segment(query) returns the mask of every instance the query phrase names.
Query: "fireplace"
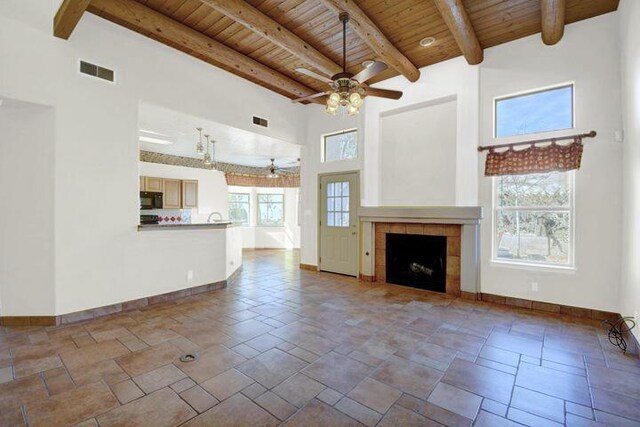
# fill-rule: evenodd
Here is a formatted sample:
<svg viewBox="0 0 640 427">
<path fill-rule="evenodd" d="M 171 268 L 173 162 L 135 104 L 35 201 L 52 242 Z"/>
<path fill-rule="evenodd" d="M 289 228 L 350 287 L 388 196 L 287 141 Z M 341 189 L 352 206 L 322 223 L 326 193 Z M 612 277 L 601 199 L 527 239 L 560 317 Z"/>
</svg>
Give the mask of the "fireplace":
<svg viewBox="0 0 640 427">
<path fill-rule="evenodd" d="M 447 255 L 447 236 L 436 236 L 409 234 L 402 234 L 386 233 L 386 281 L 389 283 L 403 285 L 432 291 L 446 293 Z"/>
<path fill-rule="evenodd" d="M 444 207 L 359 207 L 358 214 L 362 232 L 360 251 L 361 261 L 360 274 L 361 280 L 381 284 L 398 282 L 387 274 L 387 234 L 423 237 L 438 237 L 433 242 L 443 242 L 445 255 L 439 255 L 443 258 L 442 267 L 445 283 L 444 292 L 448 295 L 475 299 L 479 288 L 479 225 L 483 210 L 479 207 Z M 430 280 L 428 284 L 420 283 L 420 287 L 432 286 L 438 292 L 443 292 L 440 280 Z M 419 271 L 429 271 L 422 268 L 436 270 L 426 264 L 428 262 L 418 260 L 412 269 Z M 434 271 L 431 275 L 436 275 L 440 279 L 440 273 Z M 439 252 L 443 248 L 435 244 Z"/>
</svg>

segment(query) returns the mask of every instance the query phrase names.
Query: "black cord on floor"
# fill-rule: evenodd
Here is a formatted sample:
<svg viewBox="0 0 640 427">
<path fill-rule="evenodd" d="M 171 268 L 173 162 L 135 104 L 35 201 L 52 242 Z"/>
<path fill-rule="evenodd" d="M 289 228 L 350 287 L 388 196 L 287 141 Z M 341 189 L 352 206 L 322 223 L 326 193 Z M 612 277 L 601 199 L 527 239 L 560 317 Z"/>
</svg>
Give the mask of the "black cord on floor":
<svg viewBox="0 0 640 427">
<path fill-rule="evenodd" d="M 625 339 L 623 335 L 629 333 L 636 325 L 635 321 L 633 317 L 622 317 L 614 322 L 607 320 L 603 320 L 601 323 L 609 328 L 608 334 L 608 338 L 611 344 L 615 345 L 621 349 L 625 354 L 627 349 L 627 344 Z"/>
</svg>

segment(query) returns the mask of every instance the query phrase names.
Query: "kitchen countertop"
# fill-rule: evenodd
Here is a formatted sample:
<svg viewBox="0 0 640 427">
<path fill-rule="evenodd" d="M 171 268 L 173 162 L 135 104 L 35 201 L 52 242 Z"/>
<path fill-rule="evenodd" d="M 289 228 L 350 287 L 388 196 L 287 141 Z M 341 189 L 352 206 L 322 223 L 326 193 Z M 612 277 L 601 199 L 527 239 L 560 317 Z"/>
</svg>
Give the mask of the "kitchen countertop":
<svg viewBox="0 0 640 427">
<path fill-rule="evenodd" d="M 170 230 L 183 229 L 187 230 L 202 229 L 224 229 L 235 226 L 232 222 L 215 222 L 213 223 L 202 223 L 180 224 L 170 224 L 166 225 L 154 224 L 144 224 L 138 225 L 138 231 L 157 230 Z"/>
</svg>

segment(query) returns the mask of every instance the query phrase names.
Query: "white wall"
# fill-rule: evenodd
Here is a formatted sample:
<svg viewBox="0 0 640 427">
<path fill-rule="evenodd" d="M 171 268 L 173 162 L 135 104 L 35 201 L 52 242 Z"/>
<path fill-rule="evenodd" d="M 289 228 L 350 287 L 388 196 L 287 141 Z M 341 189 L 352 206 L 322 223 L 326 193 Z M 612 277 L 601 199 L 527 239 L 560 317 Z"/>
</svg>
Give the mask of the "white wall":
<svg viewBox="0 0 640 427">
<path fill-rule="evenodd" d="M 305 145 L 301 147 L 301 171 L 300 194 L 302 202 L 301 241 L 300 262 L 304 264 L 317 265 L 318 234 L 318 178 L 319 174 L 349 171 L 360 171 L 363 167 L 366 136 L 364 128 L 365 109 L 357 116 L 351 117 L 340 113 L 336 116 L 329 116 L 321 106 L 309 105 L 306 109 L 306 133 L 304 141 Z M 328 162 L 322 162 L 322 147 L 323 135 L 339 132 L 348 129 L 358 129 L 358 157 L 354 159 Z M 361 194 L 365 185 L 361 176 L 360 180 Z"/>
<path fill-rule="evenodd" d="M 317 203 L 318 174 L 351 171 L 360 171 L 361 205 L 366 206 L 384 205 L 381 182 L 391 180 L 398 172 L 392 169 L 392 164 L 385 161 L 381 147 L 391 145 L 395 142 L 382 139 L 381 116 L 430 103 L 455 98 L 457 103 L 455 126 L 455 157 L 448 166 L 455 171 L 455 191 L 446 203 L 462 206 L 477 206 L 478 155 L 476 149 L 478 142 L 478 86 L 479 72 L 478 67 L 469 66 L 462 57 L 451 60 L 421 69 L 421 79 L 415 83 L 410 83 L 403 77 L 396 77 L 380 83 L 379 87 L 404 91 L 403 97 L 397 101 L 378 98 L 367 98 L 359 116 L 351 117 L 340 114 L 336 117 L 327 115 L 320 106 L 307 106 L 306 133 L 302 150 L 301 173 L 301 194 L 303 205 L 301 263 L 317 265 Z M 352 128 L 358 128 L 358 158 L 353 160 L 321 163 L 322 135 Z M 423 206 L 426 198 L 405 190 L 402 194 L 402 204 L 410 206 Z M 449 185 L 447 176 L 433 185 Z M 414 132 L 411 126 L 408 131 Z"/>
<path fill-rule="evenodd" d="M 441 101 L 416 106 L 407 110 L 393 111 L 381 116 L 381 156 L 380 165 L 384 175 L 380 188 L 380 204 L 384 206 L 454 206 L 456 202 L 456 127 L 457 103 L 455 99 L 447 98 Z"/>
<path fill-rule="evenodd" d="M 622 145 L 614 141 L 614 131 L 621 127 L 617 14 L 609 14 L 567 26 L 562 40 L 556 46 L 545 46 L 537 35 L 485 50 L 485 59 L 481 66 L 480 93 L 480 141 L 484 144 L 503 142 L 494 140 L 492 132 L 493 115 L 492 102 L 494 97 L 571 81 L 575 82 L 575 111 L 576 129 L 557 133 L 564 134 L 594 130 L 598 132 L 598 138 L 586 140 L 581 170 L 576 171 L 575 206 L 575 271 L 561 271 L 554 269 L 508 267 L 491 262 L 492 220 L 492 179 L 480 176 L 480 202 L 486 215 L 481 225 L 481 287 L 483 292 L 576 306 L 614 311 L 618 311 L 618 289 L 620 281 L 621 193 Z M 531 282 L 538 282 L 539 292 L 531 291 Z M 531 140 L 531 134 L 523 138 Z"/>
<path fill-rule="evenodd" d="M 144 101 L 291 142 L 301 139 L 302 107 L 277 94 L 90 14 L 85 14 L 69 41 L 52 37 L 52 19 L 55 12 L 54 2 L 41 0 L 5 0 L 0 3 L 0 58 L 12 58 L 0 66 L 0 96 L 51 106 L 55 109 L 54 194 L 55 314 L 61 314 L 226 279 L 224 232 L 182 231 L 155 233 L 139 233 L 135 227 L 139 222 L 137 115 L 139 102 Z M 81 75 L 77 71 L 79 58 L 115 69 L 117 84 L 112 84 Z M 271 120 L 269 129 L 258 129 L 250 123 L 253 115 L 267 117 Z M 186 275 L 189 270 L 194 271 L 194 283 L 187 283 Z M 26 264 L 17 268 L 31 268 Z"/>
<path fill-rule="evenodd" d="M 192 209 L 192 223 L 201 223 L 206 222 L 210 213 L 215 212 L 220 212 L 224 219 L 228 219 L 228 188 L 225 177 L 223 172 L 218 171 L 144 162 L 139 162 L 139 172 L 140 176 L 156 177 L 198 181 L 198 209 Z"/>
<path fill-rule="evenodd" d="M 640 312 L 640 162 L 640 46 L 638 42 L 640 38 L 640 2 L 633 0 L 622 0 L 619 7 L 620 24 L 621 58 L 624 137 L 623 191 L 624 197 L 624 205 L 622 222 L 623 226 L 622 271 L 622 284 L 620 298 L 621 315 L 637 317 Z M 640 339 L 640 328 L 635 328 L 634 333 Z"/>
<path fill-rule="evenodd" d="M 53 213 L 54 203 L 53 192 L 54 166 L 53 155 L 54 112 L 51 108 L 5 99 L 0 111 L 0 316 L 20 315 L 20 309 L 33 315 L 50 315 L 54 309 L 54 222 Z"/>
<path fill-rule="evenodd" d="M 297 188 L 263 188 L 251 187 L 229 186 L 229 193 L 240 193 L 249 194 L 250 200 L 250 226 L 238 226 L 242 231 L 243 247 L 250 249 L 254 248 L 287 249 L 295 249 L 300 248 L 300 227 L 298 221 L 298 205 Z M 257 194 L 284 194 L 284 202 L 285 206 L 284 219 L 284 226 L 280 227 L 273 227 L 257 226 Z"/>
</svg>

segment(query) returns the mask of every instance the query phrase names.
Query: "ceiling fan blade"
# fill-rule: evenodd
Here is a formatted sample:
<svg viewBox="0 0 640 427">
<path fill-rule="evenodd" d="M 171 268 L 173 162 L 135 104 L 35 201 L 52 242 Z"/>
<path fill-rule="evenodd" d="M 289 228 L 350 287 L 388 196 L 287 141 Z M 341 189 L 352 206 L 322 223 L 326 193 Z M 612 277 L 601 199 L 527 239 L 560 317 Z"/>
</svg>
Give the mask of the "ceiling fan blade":
<svg viewBox="0 0 640 427">
<path fill-rule="evenodd" d="M 379 97 L 397 100 L 401 98 L 404 92 L 399 91 L 366 87 L 365 92 L 366 96 L 370 96 Z"/>
<path fill-rule="evenodd" d="M 389 67 L 384 62 L 376 61 L 371 65 L 363 70 L 359 73 L 354 76 L 352 78 L 360 83 L 363 83 L 370 79 L 376 75 L 386 70 Z"/>
<path fill-rule="evenodd" d="M 326 83 L 332 84 L 332 80 L 328 77 L 317 73 L 313 71 L 309 70 L 305 68 L 296 68 L 295 71 Z"/>
<path fill-rule="evenodd" d="M 292 102 L 302 102 L 314 99 L 319 97 L 324 96 L 328 94 L 328 92 L 321 92 L 316 94 L 292 100 Z"/>
</svg>

